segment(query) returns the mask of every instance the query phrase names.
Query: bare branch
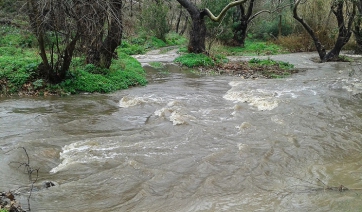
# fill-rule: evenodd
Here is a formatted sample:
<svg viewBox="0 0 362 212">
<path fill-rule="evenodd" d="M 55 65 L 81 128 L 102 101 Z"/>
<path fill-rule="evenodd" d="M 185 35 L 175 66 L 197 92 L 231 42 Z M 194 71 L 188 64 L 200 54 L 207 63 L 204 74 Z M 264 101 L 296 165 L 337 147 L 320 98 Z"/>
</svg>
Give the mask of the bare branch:
<svg viewBox="0 0 362 212">
<path fill-rule="evenodd" d="M 216 22 L 218 22 L 223 19 L 223 18 L 226 14 L 227 11 L 231 8 L 235 6 L 241 5 L 247 1 L 248 0 L 240 0 L 230 3 L 226 6 L 224 8 L 220 13 L 218 16 L 214 16 L 214 15 L 209 9 L 205 8 L 204 10 L 209 18 L 213 21 Z"/>
</svg>

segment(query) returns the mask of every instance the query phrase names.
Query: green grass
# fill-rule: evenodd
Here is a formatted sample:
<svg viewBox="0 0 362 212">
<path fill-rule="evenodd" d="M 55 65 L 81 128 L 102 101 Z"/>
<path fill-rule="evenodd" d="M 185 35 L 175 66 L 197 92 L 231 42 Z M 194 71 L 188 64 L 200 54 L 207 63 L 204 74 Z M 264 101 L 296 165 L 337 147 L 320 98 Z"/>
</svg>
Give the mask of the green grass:
<svg viewBox="0 0 362 212">
<path fill-rule="evenodd" d="M 262 41 L 246 40 L 245 47 L 232 47 L 228 46 L 216 45 L 212 48 L 211 52 L 216 52 L 223 55 L 230 56 L 247 56 L 268 55 L 272 55 L 284 53 L 288 52 L 280 46 L 269 42 Z"/>
<path fill-rule="evenodd" d="M 250 66 L 260 70 L 263 75 L 272 78 L 284 78 L 291 75 L 291 73 L 295 73 L 296 70 L 294 70 L 294 65 L 287 62 L 280 61 L 276 61 L 271 59 L 270 58 L 265 60 L 254 58 L 249 61 Z"/>
<path fill-rule="evenodd" d="M 18 28 L 4 25 L 0 25 L 0 38 L 1 36 L 0 42 L 0 46 L 5 47 L 3 46 L 14 47 L 22 47 L 20 48 L 29 47 L 34 47 L 37 43 L 35 36 L 30 32 L 26 30 L 22 30 Z"/>
<path fill-rule="evenodd" d="M 107 93 L 122 89 L 128 88 L 132 86 L 145 85 L 147 84 L 147 80 L 145 78 L 145 73 L 139 62 L 135 59 L 123 53 L 119 53 L 119 59 L 113 61 L 111 66 L 109 70 L 100 70 L 93 66 L 89 65 L 83 67 L 79 66 L 74 66 L 72 71 L 69 73 L 73 76 L 60 84 L 60 88 L 65 92 L 70 93 L 88 92 L 92 93 L 94 92 Z"/>
<path fill-rule="evenodd" d="M 249 64 L 253 65 L 270 66 L 277 66 L 281 69 L 286 70 L 290 70 L 294 68 L 294 65 L 287 62 L 280 61 L 276 61 L 271 59 L 270 58 L 265 60 L 261 59 L 254 58 L 249 61 Z"/>
<path fill-rule="evenodd" d="M 45 79 L 39 78 L 37 68 L 41 61 L 39 54 L 37 49 L 22 45 L 26 40 L 27 36 L 24 37 L 23 31 L 15 28 L 0 26 L 0 33 L 3 37 L 0 37 L 0 95 L 7 95 L 18 94 L 19 92 L 34 95 L 41 95 L 49 92 L 61 94 L 85 92 L 97 92 L 106 93 L 128 88 L 129 86 L 146 85 L 145 73 L 141 65 L 138 61 L 124 53 L 118 52 L 119 59 L 113 60 L 110 69 L 100 69 L 91 64 L 85 65 L 85 59 L 80 57 L 73 58 L 66 80 L 59 84 L 55 85 L 49 84 Z"/>
<path fill-rule="evenodd" d="M 159 62 L 151 62 L 148 64 L 152 67 L 157 69 L 164 68 L 164 67 L 163 63 Z"/>
<path fill-rule="evenodd" d="M 184 45 L 187 43 L 187 39 L 181 36 L 176 33 L 170 33 L 166 35 L 166 42 L 163 41 L 155 37 L 151 36 L 152 37 L 143 34 L 145 33 L 141 33 L 138 37 L 127 38 L 123 40 L 121 46 L 119 47 L 120 51 L 126 54 L 131 55 L 139 54 L 143 54 L 148 51 L 153 49 L 157 49 L 168 46 L 177 46 Z"/>
<path fill-rule="evenodd" d="M 188 53 L 190 54 L 185 54 L 178 57 L 173 61 L 181 64 L 182 65 L 191 68 L 201 66 L 214 66 L 215 64 L 215 63 L 212 58 L 211 58 L 204 54 L 200 54 Z"/>
<path fill-rule="evenodd" d="M 227 58 L 224 56 L 220 55 L 216 55 L 212 57 L 210 57 L 204 54 L 187 53 L 180 56 L 173 61 L 189 68 L 192 68 L 202 66 L 214 66 L 218 64 L 228 62 Z"/>
</svg>

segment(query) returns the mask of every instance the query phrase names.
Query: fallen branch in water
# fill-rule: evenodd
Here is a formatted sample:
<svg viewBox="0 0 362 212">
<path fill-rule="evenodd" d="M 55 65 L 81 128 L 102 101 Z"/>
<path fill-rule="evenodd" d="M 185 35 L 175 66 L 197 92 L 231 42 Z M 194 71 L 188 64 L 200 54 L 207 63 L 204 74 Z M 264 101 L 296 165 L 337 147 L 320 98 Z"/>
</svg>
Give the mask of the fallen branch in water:
<svg viewBox="0 0 362 212">
<path fill-rule="evenodd" d="M 29 155 L 25 147 L 20 147 L 17 149 L 23 149 L 25 153 L 27 159 L 26 162 L 10 162 L 12 163 L 19 164 L 18 168 L 23 167 L 25 168 L 25 171 L 28 176 L 30 183 L 31 183 L 30 188 L 29 194 L 27 198 L 28 206 L 28 210 L 29 212 L 31 211 L 30 202 L 31 195 L 34 188 L 34 184 L 37 182 L 39 175 L 39 168 L 33 168 L 30 164 L 30 160 Z M 15 200 L 14 193 L 15 192 L 8 191 L 5 196 L 4 194 L 5 199 L 9 199 L 11 204 L 10 208 L 6 208 L 10 211 L 17 212 L 25 212 Z M 0 205 L 0 209 L 2 208 Z M 7 200 L 6 203 L 8 203 Z"/>
<path fill-rule="evenodd" d="M 318 178 L 317 177 L 317 181 L 321 183 L 324 186 L 321 186 L 315 183 L 310 182 L 306 180 L 301 179 L 297 177 L 293 177 L 303 182 L 307 183 L 311 185 L 316 186 L 313 190 L 315 191 L 319 190 L 328 191 L 326 190 L 333 191 L 337 191 L 341 192 L 348 191 L 357 191 L 362 190 L 362 188 L 349 188 L 343 185 L 335 186 L 330 186 L 326 184 L 321 180 Z"/>
</svg>

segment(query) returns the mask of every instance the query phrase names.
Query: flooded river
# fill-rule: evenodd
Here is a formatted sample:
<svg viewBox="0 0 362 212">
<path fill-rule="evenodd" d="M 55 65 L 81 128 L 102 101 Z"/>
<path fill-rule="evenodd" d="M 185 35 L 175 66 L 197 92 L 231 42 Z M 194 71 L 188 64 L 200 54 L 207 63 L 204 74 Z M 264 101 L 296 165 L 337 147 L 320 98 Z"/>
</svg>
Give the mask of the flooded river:
<svg viewBox="0 0 362 212">
<path fill-rule="evenodd" d="M 39 168 L 38 178 L 30 199 L 31 210 L 36 212 L 115 211 L 294 211 L 362 211 L 362 182 L 362 76 L 361 65 L 342 63 L 317 64 L 310 61 L 311 55 L 295 55 L 278 56 L 306 70 L 285 79 L 263 80 L 245 80 L 235 76 L 198 76 L 170 66 L 170 70 L 155 70 L 148 68 L 150 83 L 144 87 L 138 87 L 106 95 L 100 94 L 69 96 L 70 97 L 0 98 L 0 191 L 11 189 L 20 193 L 17 197 L 27 209 L 29 177 L 17 162 L 27 162 L 26 153 L 18 147 L 25 147 L 29 155 L 31 168 Z M 326 189 L 341 185 L 352 190 L 342 192 Z M 41 186 L 47 181 L 55 182 L 55 186 L 48 188 Z"/>
</svg>

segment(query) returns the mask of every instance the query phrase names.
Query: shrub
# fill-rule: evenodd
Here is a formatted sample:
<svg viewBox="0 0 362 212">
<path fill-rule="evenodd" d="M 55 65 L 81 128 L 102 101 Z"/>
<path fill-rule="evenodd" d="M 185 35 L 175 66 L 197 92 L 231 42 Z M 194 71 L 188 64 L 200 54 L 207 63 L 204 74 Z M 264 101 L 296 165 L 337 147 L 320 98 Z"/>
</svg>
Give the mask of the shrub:
<svg viewBox="0 0 362 212">
<path fill-rule="evenodd" d="M 94 92 L 107 93 L 118 90 L 128 88 L 129 86 L 144 85 L 147 83 L 144 71 L 139 62 L 133 58 L 123 53 L 119 53 L 119 59 L 112 62 L 110 69 L 106 72 L 102 70 L 100 71 L 92 65 L 87 65 L 83 68 L 79 67 L 72 71 L 72 76 L 60 84 L 60 87 L 64 89 L 65 92 L 73 93 L 84 92 Z"/>
<path fill-rule="evenodd" d="M 278 37 L 279 29 L 279 21 L 278 19 L 274 19 L 270 21 L 268 20 L 264 20 L 259 23 L 253 30 L 253 37 L 257 39 L 267 40 L 271 38 L 275 38 Z M 282 35 L 285 36 L 286 36 L 292 33 L 293 31 L 292 24 L 285 20 L 283 20 L 282 23 Z"/>
<path fill-rule="evenodd" d="M 212 66 L 215 64 L 213 60 L 209 57 L 204 54 L 198 54 L 190 53 L 188 54 L 182 55 L 176 58 L 174 61 L 179 63 L 190 68 L 200 66 Z"/>
<path fill-rule="evenodd" d="M 244 47 L 235 47 L 215 45 L 212 49 L 212 52 L 217 52 L 217 53 L 229 56 L 233 56 L 233 55 L 237 56 L 244 55 L 273 55 L 287 52 L 285 51 L 286 50 L 279 45 L 278 45 L 271 42 L 267 42 L 254 40 L 247 39 Z"/>
<path fill-rule="evenodd" d="M 269 59 L 264 60 L 256 58 L 254 58 L 249 61 L 249 64 L 253 65 L 264 66 L 279 66 L 279 68 L 285 70 L 289 70 L 294 68 L 294 65 L 287 62 L 280 61 L 276 61 L 269 58 Z"/>
<path fill-rule="evenodd" d="M 187 43 L 189 41 L 184 37 L 182 36 L 177 33 L 170 33 L 166 35 L 166 43 L 169 45 L 183 45 Z"/>
</svg>

